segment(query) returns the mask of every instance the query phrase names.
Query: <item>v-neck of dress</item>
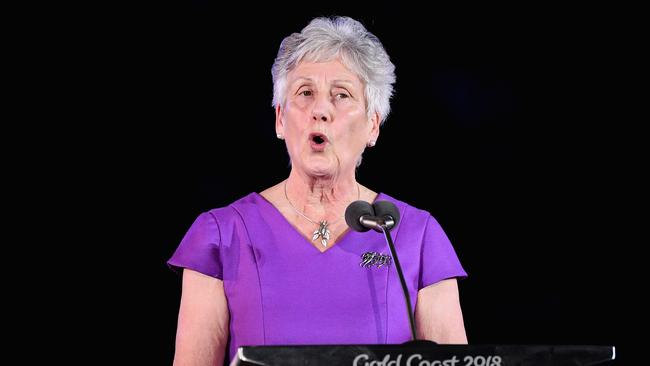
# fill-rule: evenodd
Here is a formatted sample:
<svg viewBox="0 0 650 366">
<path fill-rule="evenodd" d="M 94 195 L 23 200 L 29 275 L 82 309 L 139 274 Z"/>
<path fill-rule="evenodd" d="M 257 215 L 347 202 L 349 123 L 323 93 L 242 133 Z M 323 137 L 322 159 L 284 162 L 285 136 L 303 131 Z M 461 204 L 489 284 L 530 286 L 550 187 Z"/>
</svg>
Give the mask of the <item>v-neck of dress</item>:
<svg viewBox="0 0 650 366">
<path fill-rule="evenodd" d="M 303 239 L 310 247 L 318 253 L 323 255 L 327 253 L 334 248 L 337 247 L 350 236 L 352 231 L 349 227 L 339 235 L 339 237 L 330 245 L 326 249 L 322 251 L 315 246 L 312 241 L 302 233 L 281 213 L 277 207 L 260 194 L 256 192 L 253 192 L 263 204 L 269 206 L 269 212 L 272 212 L 272 214 L 278 216 L 280 221 L 292 231 L 296 235 Z M 383 195 L 381 192 L 377 194 L 373 203 L 378 201 Z"/>
</svg>

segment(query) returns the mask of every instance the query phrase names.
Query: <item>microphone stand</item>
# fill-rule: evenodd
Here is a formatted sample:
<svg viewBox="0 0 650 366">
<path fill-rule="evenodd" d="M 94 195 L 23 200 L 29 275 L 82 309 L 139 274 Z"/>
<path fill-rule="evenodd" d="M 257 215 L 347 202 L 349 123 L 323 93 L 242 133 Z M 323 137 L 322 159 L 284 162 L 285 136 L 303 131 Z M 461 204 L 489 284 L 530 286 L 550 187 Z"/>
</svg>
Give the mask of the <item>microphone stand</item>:
<svg viewBox="0 0 650 366">
<path fill-rule="evenodd" d="M 408 316 L 409 318 L 412 341 L 413 342 L 417 341 L 416 334 L 416 330 L 414 316 L 411 305 L 410 298 L 399 260 L 390 234 L 387 226 L 391 225 L 392 219 L 379 225 L 378 225 L 381 229 L 389 246 L 395 265 L 400 281 L 407 307 Z"/>
</svg>

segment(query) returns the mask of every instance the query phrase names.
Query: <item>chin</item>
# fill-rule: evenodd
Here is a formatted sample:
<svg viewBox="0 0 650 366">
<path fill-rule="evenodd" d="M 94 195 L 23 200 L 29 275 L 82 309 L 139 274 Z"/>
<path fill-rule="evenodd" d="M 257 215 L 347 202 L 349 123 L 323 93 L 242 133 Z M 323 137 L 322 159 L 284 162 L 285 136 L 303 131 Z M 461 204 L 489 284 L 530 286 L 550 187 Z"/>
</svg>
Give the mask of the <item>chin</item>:
<svg viewBox="0 0 650 366">
<path fill-rule="evenodd" d="M 318 177 L 326 177 L 335 175 L 337 170 L 336 164 L 330 161 L 324 161 L 324 159 L 318 159 L 313 161 L 308 161 L 304 166 L 305 170 L 308 175 Z"/>
<path fill-rule="evenodd" d="M 323 169 L 311 167 L 306 168 L 306 172 L 309 176 L 321 178 L 325 178 L 330 177 L 335 175 L 335 171 L 332 169 Z"/>
</svg>

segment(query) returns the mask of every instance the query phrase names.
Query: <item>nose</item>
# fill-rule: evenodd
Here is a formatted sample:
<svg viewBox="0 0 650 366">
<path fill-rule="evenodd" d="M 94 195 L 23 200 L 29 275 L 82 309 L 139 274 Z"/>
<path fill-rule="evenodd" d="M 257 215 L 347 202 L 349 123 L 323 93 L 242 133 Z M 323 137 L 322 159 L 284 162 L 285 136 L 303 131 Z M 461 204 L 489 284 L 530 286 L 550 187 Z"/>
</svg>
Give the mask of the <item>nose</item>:
<svg viewBox="0 0 650 366">
<path fill-rule="evenodd" d="M 332 106 L 331 107 L 331 102 L 326 96 L 322 96 L 314 101 L 312 111 L 312 118 L 314 122 L 327 122 L 332 120 L 331 110 Z"/>
<path fill-rule="evenodd" d="M 326 122 L 328 121 L 328 117 L 324 114 L 322 113 L 318 113 L 314 112 L 312 115 L 313 120 L 316 121 L 321 121 Z"/>
</svg>

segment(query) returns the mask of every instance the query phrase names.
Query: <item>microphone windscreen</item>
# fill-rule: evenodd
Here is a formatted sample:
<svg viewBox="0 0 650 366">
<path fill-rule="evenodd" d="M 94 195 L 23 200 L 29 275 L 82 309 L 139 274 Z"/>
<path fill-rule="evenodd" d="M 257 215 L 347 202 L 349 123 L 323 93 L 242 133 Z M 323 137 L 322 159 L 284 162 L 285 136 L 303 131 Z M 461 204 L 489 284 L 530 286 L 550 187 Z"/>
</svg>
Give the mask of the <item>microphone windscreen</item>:
<svg viewBox="0 0 650 366">
<path fill-rule="evenodd" d="M 383 218 L 387 216 L 391 216 L 395 223 L 393 227 L 397 226 L 400 218 L 400 214 L 398 208 L 392 202 L 388 201 L 377 201 L 373 204 L 374 212 L 377 217 Z"/>
<path fill-rule="evenodd" d="M 356 231 L 363 232 L 370 230 L 364 226 L 360 222 L 360 218 L 365 215 L 374 216 L 374 211 L 372 206 L 367 202 L 360 200 L 351 203 L 347 208 L 345 214 L 345 220 L 349 227 Z"/>
</svg>

